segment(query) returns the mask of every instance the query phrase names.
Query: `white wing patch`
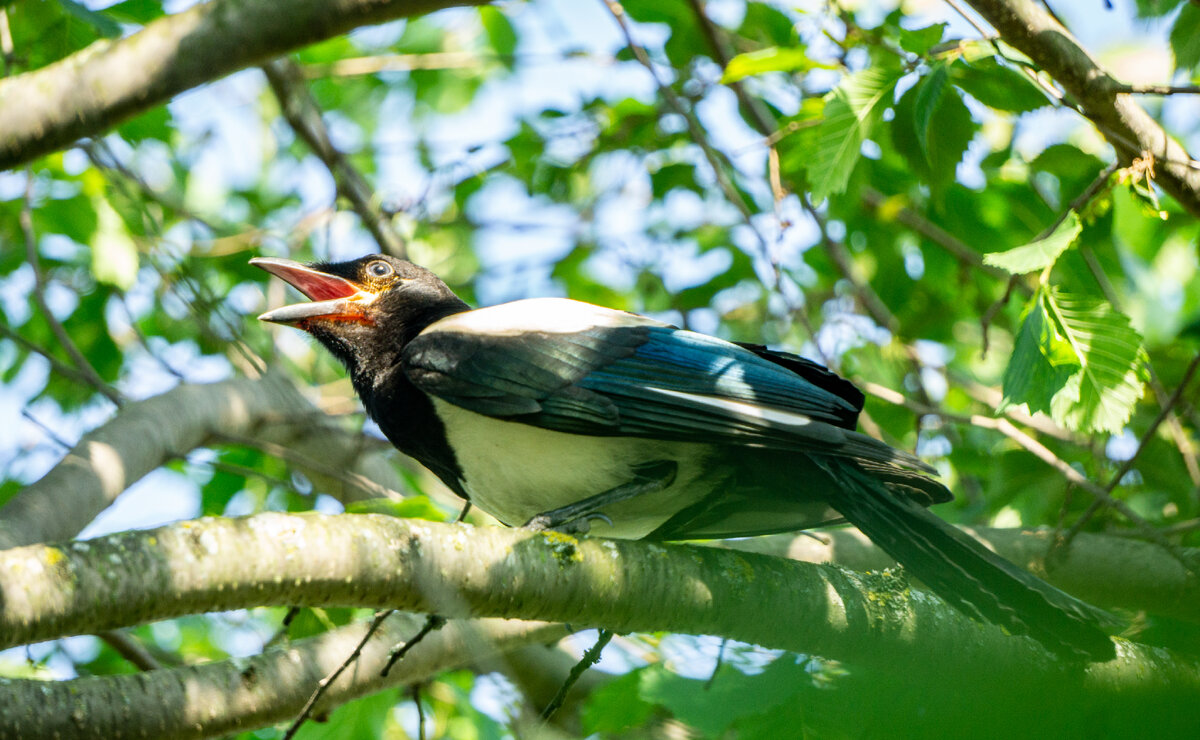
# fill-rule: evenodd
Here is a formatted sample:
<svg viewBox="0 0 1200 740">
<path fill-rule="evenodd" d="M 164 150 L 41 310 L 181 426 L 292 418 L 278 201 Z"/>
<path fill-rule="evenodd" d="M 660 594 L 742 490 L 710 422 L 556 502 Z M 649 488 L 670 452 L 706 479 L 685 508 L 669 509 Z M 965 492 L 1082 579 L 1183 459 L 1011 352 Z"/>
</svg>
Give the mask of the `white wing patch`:
<svg viewBox="0 0 1200 740">
<path fill-rule="evenodd" d="M 683 399 L 691 403 L 706 406 L 720 411 L 729 416 L 759 420 L 774 426 L 795 428 L 808 426 L 814 423 L 811 418 L 803 414 L 785 411 L 777 408 L 766 407 L 727 398 L 645 386 L 646 390 L 665 395 Z"/>
<path fill-rule="evenodd" d="M 437 321 L 424 330 L 422 334 L 444 331 L 449 331 L 496 336 L 514 336 L 534 331 L 563 334 L 580 332 L 597 327 L 640 326 L 669 326 L 661 322 L 634 314 L 563 298 L 535 298 L 521 300 L 453 315 Z"/>
</svg>

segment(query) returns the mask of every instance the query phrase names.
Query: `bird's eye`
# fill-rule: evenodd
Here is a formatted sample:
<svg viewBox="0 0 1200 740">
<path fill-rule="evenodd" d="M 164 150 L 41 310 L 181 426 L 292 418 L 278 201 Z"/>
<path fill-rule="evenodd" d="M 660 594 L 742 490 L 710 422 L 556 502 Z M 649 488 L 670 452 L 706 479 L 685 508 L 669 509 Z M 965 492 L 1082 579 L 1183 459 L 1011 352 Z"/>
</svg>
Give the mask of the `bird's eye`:
<svg viewBox="0 0 1200 740">
<path fill-rule="evenodd" d="M 367 273 L 371 276 L 377 278 L 381 278 L 389 276 L 393 274 L 393 267 L 388 263 L 381 260 L 377 260 L 367 264 Z"/>
</svg>

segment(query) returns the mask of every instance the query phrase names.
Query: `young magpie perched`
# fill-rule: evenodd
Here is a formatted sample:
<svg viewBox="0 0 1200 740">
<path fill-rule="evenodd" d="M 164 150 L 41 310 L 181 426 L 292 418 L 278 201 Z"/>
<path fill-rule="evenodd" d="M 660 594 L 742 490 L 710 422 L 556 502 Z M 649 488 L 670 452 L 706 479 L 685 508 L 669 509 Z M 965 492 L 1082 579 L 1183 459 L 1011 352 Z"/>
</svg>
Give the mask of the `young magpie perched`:
<svg viewBox="0 0 1200 740">
<path fill-rule="evenodd" d="M 508 525 L 576 526 L 604 536 L 669 540 L 732 537 L 791 531 L 844 520 L 855 525 L 944 599 L 969 615 L 996 623 L 1013 633 L 1029 634 L 1057 653 L 1100 660 L 1113 658 L 1113 644 L 1101 628 L 1111 626 L 1111 617 L 1024 572 L 926 511 L 924 507 L 953 498 L 920 460 L 854 430 L 864 397 L 853 385 L 812 361 L 757 345 L 731 343 L 629 313 L 565 299 L 539 297 L 471 311 L 434 273 L 403 260 L 373 254 L 355 261 L 307 265 L 283 259 L 257 258 L 250 262 L 285 280 L 313 301 L 271 310 L 258 318 L 307 330 L 345 364 L 367 411 L 394 445 L 429 468 L 456 493 Z"/>
</svg>

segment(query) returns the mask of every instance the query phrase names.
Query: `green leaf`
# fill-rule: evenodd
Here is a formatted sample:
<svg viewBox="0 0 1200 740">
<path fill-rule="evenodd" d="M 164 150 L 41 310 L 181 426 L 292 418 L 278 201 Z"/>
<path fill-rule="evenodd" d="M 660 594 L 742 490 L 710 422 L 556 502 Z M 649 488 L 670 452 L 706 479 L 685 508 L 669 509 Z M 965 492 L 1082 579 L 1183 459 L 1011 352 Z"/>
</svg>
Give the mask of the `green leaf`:
<svg viewBox="0 0 1200 740">
<path fill-rule="evenodd" d="M 516 33 L 511 23 L 502 11 L 490 6 L 479 7 L 480 19 L 489 43 L 495 53 L 503 59 L 506 66 L 512 68 L 514 60 L 512 58 L 516 50 L 518 41 Z"/>
<path fill-rule="evenodd" d="M 1074 210 L 1070 210 L 1062 221 L 1049 236 L 1006 251 L 985 254 L 983 259 L 986 264 L 1002 269 L 1014 275 L 1020 275 L 1044 269 L 1054 263 L 1062 253 L 1074 243 L 1083 228 L 1078 216 Z"/>
<path fill-rule="evenodd" d="M 101 35 L 105 37 L 114 37 L 119 35 L 121 31 L 120 26 L 112 19 L 100 13 L 94 11 L 72 0 L 57 0 L 59 4 L 67 14 L 90 25 Z"/>
<path fill-rule="evenodd" d="M 806 164 L 813 199 L 819 202 L 830 195 L 843 192 L 859 156 L 862 145 L 892 100 L 892 92 L 903 73 L 897 61 L 879 64 L 848 76 L 827 96 L 824 117 L 811 138 L 811 156 Z"/>
<path fill-rule="evenodd" d="M 1190 70 L 1200 64 L 1200 5 L 1189 3 L 1184 7 L 1175 21 L 1170 34 L 1170 43 L 1175 56 L 1176 68 Z"/>
<path fill-rule="evenodd" d="M 892 140 L 896 150 L 904 156 L 913 170 L 929 183 L 934 193 L 940 195 L 955 179 L 957 167 L 974 136 L 978 127 L 958 92 L 943 90 L 927 124 L 927 136 L 923 146 L 917 135 L 918 122 L 915 110 L 922 87 L 918 85 L 906 92 L 896 106 L 896 115 L 891 125 Z"/>
<path fill-rule="evenodd" d="M 582 714 L 583 729 L 587 734 L 602 733 L 616 734 L 641 726 L 652 714 L 654 705 L 641 699 L 639 692 L 640 680 L 643 670 L 634 670 L 604 685 L 593 692 L 589 698 Z"/>
<path fill-rule="evenodd" d="M 900 44 L 905 51 L 913 54 L 924 55 L 928 50 L 941 41 L 947 24 L 942 22 L 921 28 L 912 30 L 900 28 L 899 32 Z"/>
<path fill-rule="evenodd" d="M 1014 352 L 1004 376 L 1004 406 L 1025 404 L 1031 412 L 1049 412 L 1056 422 L 1073 431 L 1118 433 L 1128 420 L 1137 401 L 1141 397 L 1145 355 L 1140 337 L 1127 318 L 1105 301 L 1050 289 L 1040 291 L 1031 302 L 1014 347 Z"/>
<path fill-rule="evenodd" d="M 1140 335 L 1129 325 L 1129 319 L 1103 300 L 1063 293 L 1053 289 L 1043 293 L 1042 299 L 1057 331 L 1069 345 L 1081 368 L 1053 398 L 1052 415 L 1057 422 L 1072 430 L 1118 433 L 1122 430 L 1143 392 L 1144 354 Z"/>
<path fill-rule="evenodd" d="M 1039 296 L 1034 297 L 1027 308 L 1015 341 L 1013 353 L 1004 374 L 1002 387 L 1004 395 L 1000 410 L 1013 406 L 1025 405 L 1031 413 L 1043 412 L 1050 415 L 1054 396 L 1079 368 L 1078 364 L 1072 363 L 1068 346 L 1055 333 Z"/>
<path fill-rule="evenodd" d="M 122 22 L 137 24 L 144 24 L 163 15 L 163 10 L 161 0 L 126 0 L 105 8 L 102 12 L 116 20 Z"/>
<path fill-rule="evenodd" d="M 723 85 L 738 81 L 747 77 L 772 72 L 788 72 L 805 71 L 815 68 L 831 68 L 826 64 L 814 61 L 808 57 L 805 49 L 800 47 L 771 47 L 741 54 L 731 59 L 725 69 L 721 79 Z"/>
<path fill-rule="evenodd" d="M 793 699 L 798 691 L 812 685 L 812 677 L 804 663 L 798 662 L 796 656 L 785 654 L 756 675 L 747 675 L 726 664 L 722 664 L 711 686 L 705 681 L 679 676 L 657 665 L 641 672 L 641 698 L 665 706 L 675 717 L 711 737 L 720 736 L 728 727 L 742 718 L 755 715 Z"/>
<path fill-rule="evenodd" d="M 928 141 L 930 125 L 933 119 L 934 112 L 941 100 L 948 74 L 945 63 L 937 63 L 931 71 L 918 85 L 913 111 L 915 133 L 922 152 L 928 159 L 929 153 Z"/>
<path fill-rule="evenodd" d="M 1017 113 L 1032 111 L 1050 104 L 1049 98 L 1023 74 L 999 62 L 993 55 L 969 63 L 961 59 L 951 65 L 950 74 L 953 83 L 983 104 L 995 109 Z"/>
</svg>

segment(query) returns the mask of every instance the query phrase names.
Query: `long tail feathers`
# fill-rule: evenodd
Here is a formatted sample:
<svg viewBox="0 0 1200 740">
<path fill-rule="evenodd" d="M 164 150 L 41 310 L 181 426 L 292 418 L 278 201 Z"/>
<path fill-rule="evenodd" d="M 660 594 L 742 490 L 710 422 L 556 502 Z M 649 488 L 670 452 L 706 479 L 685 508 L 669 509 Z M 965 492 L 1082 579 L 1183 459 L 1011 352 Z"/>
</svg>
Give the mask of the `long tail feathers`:
<svg viewBox="0 0 1200 740">
<path fill-rule="evenodd" d="M 844 516 L 942 598 L 966 614 L 1001 626 L 1013 634 L 1028 634 L 1059 655 L 1105 661 L 1115 657 L 1114 645 L 1102 628 L 1116 626 L 1114 617 L 1065 593 L 1004 560 L 915 503 L 890 491 L 885 483 L 846 459 L 828 458 L 815 460 L 839 486 L 829 502 Z"/>
</svg>

